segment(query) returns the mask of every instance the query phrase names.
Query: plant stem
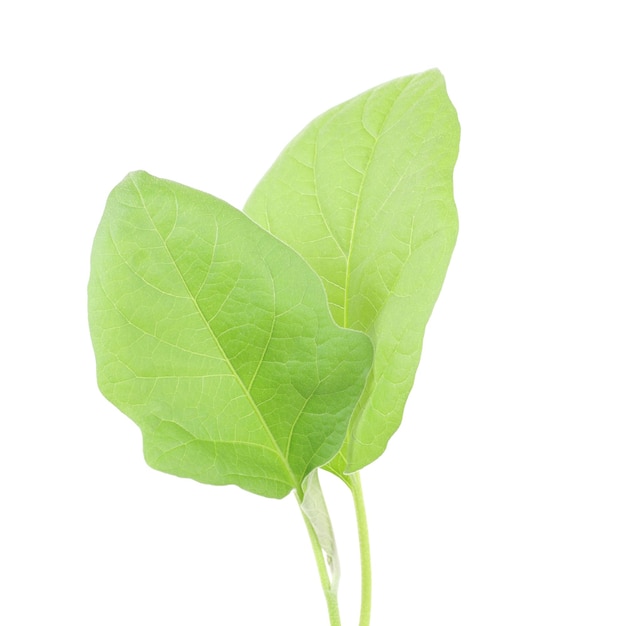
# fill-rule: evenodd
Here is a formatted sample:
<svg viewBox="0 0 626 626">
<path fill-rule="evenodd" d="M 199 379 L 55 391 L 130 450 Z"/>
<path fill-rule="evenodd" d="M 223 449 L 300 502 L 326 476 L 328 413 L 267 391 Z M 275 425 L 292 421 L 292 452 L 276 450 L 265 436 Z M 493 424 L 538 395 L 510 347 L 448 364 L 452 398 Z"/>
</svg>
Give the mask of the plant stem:
<svg viewBox="0 0 626 626">
<path fill-rule="evenodd" d="M 313 550 L 322 586 L 326 600 L 330 622 L 330 626 L 341 626 L 340 615 L 337 594 L 331 583 L 323 551 L 315 531 L 307 517 L 300 508 L 309 536 Z M 300 505 L 302 501 L 302 493 L 295 492 Z"/>
<path fill-rule="evenodd" d="M 359 626 L 369 626 L 371 617 L 371 595 L 372 589 L 369 535 L 363 493 L 359 473 L 357 472 L 347 476 L 347 481 L 352 493 L 355 508 L 358 530 L 361 567 L 361 606 Z"/>
</svg>

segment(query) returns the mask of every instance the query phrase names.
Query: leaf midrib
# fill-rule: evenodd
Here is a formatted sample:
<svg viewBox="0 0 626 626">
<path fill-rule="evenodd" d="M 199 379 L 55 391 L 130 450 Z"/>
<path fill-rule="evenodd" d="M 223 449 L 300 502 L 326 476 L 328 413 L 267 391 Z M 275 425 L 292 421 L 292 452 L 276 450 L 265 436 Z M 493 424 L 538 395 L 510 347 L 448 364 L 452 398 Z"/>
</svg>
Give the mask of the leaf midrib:
<svg viewBox="0 0 626 626">
<path fill-rule="evenodd" d="M 353 248 L 354 238 L 359 210 L 362 204 L 363 190 L 369 169 L 371 166 L 378 143 L 385 131 L 385 126 L 400 97 L 406 90 L 413 81 L 409 80 L 397 95 L 386 113 L 380 127 L 378 135 L 374 137 L 366 128 L 363 123 L 363 130 L 373 137 L 374 141 L 372 145 L 370 154 L 362 175 L 357 197 L 352 224 L 346 264 L 346 272 L 344 285 L 344 327 L 349 328 L 348 323 L 348 310 L 350 275 L 350 267 Z M 363 114 L 370 99 L 375 92 L 371 91 L 363 105 Z"/>
<path fill-rule="evenodd" d="M 148 209 L 142 193 L 132 175 L 128 175 L 130 180 L 137 191 L 145 212 L 159 238 L 162 242 L 165 249 L 180 278 L 183 285 L 198 314 L 203 321 L 222 357 L 226 363 L 233 377 L 239 385 L 244 395 L 252 407 L 259 421 L 263 427 L 279 458 L 283 464 L 288 475 L 291 479 L 293 488 L 298 489 L 299 483 L 276 441 L 251 394 L 230 361 L 208 321 L 199 307 L 186 282 L 164 239 L 158 229 Z M 175 191 L 171 191 L 176 196 Z M 175 224 L 172 229 L 174 230 Z"/>
</svg>

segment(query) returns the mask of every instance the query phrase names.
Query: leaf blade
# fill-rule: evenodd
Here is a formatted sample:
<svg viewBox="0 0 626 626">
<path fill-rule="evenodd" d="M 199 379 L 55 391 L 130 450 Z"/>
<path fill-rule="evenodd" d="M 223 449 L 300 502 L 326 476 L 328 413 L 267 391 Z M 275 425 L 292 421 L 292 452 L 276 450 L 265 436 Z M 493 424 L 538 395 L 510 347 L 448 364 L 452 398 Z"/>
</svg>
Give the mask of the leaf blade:
<svg viewBox="0 0 626 626">
<path fill-rule="evenodd" d="M 90 324 L 97 362 L 99 385 L 104 394 L 143 429 L 145 458 L 152 467 L 212 484 L 234 484 L 264 496 L 281 497 L 298 486 L 309 471 L 330 459 L 342 443 L 352 407 L 360 394 L 371 355 L 368 339 L 354 332 L 348 335 L 331 321 L 319 280 L 294 252 L 261 229 L 240 212 L 210 195 L 139 172 L 130 175 L 112 191 L 94 243 L 90 284 Z"/>
<path fill-rule="evenodd" d="M 404 405 L 412 386 L 421 351 L 424 330 L 442 284 L 459 228 L 452 191 L 452 173 L 458 152 L 459 127 L 455 111 L 447 95 L 443 78 L 437 70 L 392 81 L 343 103 L 314 120 L 285 149 L 251 195 L 243 210 L 253 219 L 298 251 L 321 277 L 335 322 L 368 333 L 375 347 L 374 361 L 364 392 L 352 418 L 348 438 L 333 466 L 334 471 L 357 471 L 381 455 L 401 421 Z"/>
</svg>

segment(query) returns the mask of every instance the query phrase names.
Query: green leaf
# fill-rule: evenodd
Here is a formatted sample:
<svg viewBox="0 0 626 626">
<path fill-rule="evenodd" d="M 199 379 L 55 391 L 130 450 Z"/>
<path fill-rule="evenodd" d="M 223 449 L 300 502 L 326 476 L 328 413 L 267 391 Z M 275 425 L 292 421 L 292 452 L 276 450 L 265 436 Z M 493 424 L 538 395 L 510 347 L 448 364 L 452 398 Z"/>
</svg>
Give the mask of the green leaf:
<svg viewBox="0 0 626 626">
<path fill-rule="evenodd" d="M 90 327 L 96 356 L 99 387 L 105 396 L 138 424 L 143 433 L 145 460 L 156 469 L 210 484 L 234 484 L 263 496 L 280 497 L 299 487 L 309 472 L 334 457 L 344 439 L 349 419 L 361 391 L 371 362 L 371 343 L 364 334 L 339 328 L 332 320 L 320 280 L 295 252 L 253 223 L 248 217 L 219 199 L 181 185 L 138 172 L 128 175 L 111 193 L 94 241 L 89 292 Z"/>
<path fill-rule="evenodd" d="M 391 81 L 334 108 L 313 121 L 286 148 L 252 194 L 244 209 L 250 217 L 299 252 L 322 279 L 333 317 L 342 326 L 367 332 L 374 345 L 375 354 L 365 391 L 355 411 L 346 442 L 330 469 L 338 473 L 356 471 L 379 457 L 400 423 L 406 399 L 412 386 L 421 351 L 425 327 L 439 293 L 456 239 L 458 224 L 452 189 L 452 174 L 458 151 L 459 127 L 456 112 L 447 95 L 442 75 L 436 69 L 425 73 Z"/>
</svg>

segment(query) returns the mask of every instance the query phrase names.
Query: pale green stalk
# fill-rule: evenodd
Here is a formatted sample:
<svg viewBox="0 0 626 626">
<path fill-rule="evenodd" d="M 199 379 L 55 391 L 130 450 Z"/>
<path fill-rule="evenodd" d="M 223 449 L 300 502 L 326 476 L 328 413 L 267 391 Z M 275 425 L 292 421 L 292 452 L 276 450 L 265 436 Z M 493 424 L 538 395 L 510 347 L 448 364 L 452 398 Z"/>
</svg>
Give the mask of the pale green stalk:
<svg viewBox="0 0 626 626">
<path fill-rule="evenodd" d="M 331 582 L 326 565 L 326 560 L 321 546 L 316 533 L 312 525 L 300 506 L 300 509 L 308 532 L 315 558 L 319 574 L 327 605 L 330 622 L 330 626 L 341 626 L 341 622 L 337 594 L 336 588 L 334 588 Z M 301 506 L 303 498 L 301 493 L 295 492 L 299 504 Z"/>
<path fill-rule="evenodd" d="M 369 626 L 371 617 L 371 596 L 372 590 L 371 565 L 369 539 L 369 534 L 362 488 L 359 473 L 357 472 L 347 476 L 348 480 L 346 481 L 351 490 L 355 509 L 358 531 L 361 568 L 361 604 L 359 626 Z"/>
</svg>

